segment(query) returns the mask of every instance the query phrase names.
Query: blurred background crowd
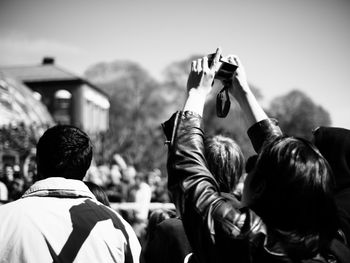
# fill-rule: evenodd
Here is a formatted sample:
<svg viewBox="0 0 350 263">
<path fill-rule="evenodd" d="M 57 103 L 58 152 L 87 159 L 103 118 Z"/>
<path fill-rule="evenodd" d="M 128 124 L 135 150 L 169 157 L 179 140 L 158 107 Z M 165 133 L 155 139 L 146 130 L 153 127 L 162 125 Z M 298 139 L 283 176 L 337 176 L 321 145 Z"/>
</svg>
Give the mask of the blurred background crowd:
<svg viewBox="0 0 350 263">
<path fill-rule="evenodd" d="M 12 124 L 5 125 L 0 128 L 0 136 L 1 162 L 2 168 L 0 172 L 0 202 L 7 202 L 15 200 L 19 198 L 29 186 L 31 186 L 36 175 L 35 149 L 39 134 L 46 128 L 42 126 L 28 126 L 23 123 Z M 100 160 L 98 165 L 94 159 L 93 164 L 87 174 L 85 180 L 95 183 L 105 190 L 109 198 L 110 202 L 135 202 L 133 192 L 143 183 L 148 184 L 152 193 L 151 197 L 151 201 L 165 203 L 169 202 L 169 198 L 166 187 L 166 179 L 158 168 L 148 171 L 137 171 L 133 165 L 127 163 L 120 154 L 116 154 L 109 160 Z"/>
</svg>

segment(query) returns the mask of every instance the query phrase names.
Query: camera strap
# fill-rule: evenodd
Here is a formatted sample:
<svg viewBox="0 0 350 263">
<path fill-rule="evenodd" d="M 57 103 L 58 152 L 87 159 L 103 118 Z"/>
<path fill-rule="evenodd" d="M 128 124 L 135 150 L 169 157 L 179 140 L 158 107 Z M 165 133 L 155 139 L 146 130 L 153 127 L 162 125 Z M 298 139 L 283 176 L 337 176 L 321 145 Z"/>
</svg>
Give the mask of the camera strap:
<svg viewBox="0 0 350 263">
<path fill-rule="evenodd" d="M 230 101 L 228 90 L 229 86 L 230 85 L 226 84 L 224 86 L 218 94 L 217 97 L 216 106 L 216 110 L 217 116 L 221 118 L 225 118 L 227 116 L 230 109 L 231 102 Z"/>
</svg>

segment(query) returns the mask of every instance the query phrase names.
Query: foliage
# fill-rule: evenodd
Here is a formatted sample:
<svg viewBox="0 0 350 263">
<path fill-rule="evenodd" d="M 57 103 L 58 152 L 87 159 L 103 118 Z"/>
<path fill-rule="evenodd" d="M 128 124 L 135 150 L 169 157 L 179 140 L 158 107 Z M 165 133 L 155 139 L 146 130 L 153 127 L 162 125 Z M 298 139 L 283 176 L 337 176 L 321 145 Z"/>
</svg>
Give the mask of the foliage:
<svg viewBox="0 0 350 263">
<path fill-rule="evenodd" d="M 29 155 L 32 149 L 36 147 L 39 136 L 41 136 L 41 131 L 43 127 L 39 126 L 28 126 L 23 123 L 16 124 L 11 124 L 0 127 L 0 152 L 7 155 L 7 154 L 11 156 L 18 155 L 19 159 L 19 163 L 13 163 L 17 165 L 23 163 L 24 159 Z M 4 165 L 3 160 L 0 160 L 0 169 L 2 165 Z M 45 129 L 48 127 L 44 127 Z"/>
<path fill-rule="evenodd" d="M 127 159 L 129 163 L 144 169 L 152 169 L 159 166 L 161 161 L 163 161 L 164 151 L 162 143 L 163 139 L 160 129 L 160 123 L 163 117 L 162 113 L 167 103 L 162 98 L 163 94 L 159 92 L 160 88 L 159 84 L 145 70 L 135 63 L 124 61 L 116 61 L 111 63 L 100 63 L 89 68 L 86 72 L 86 77 L 104 90 L 110 97 L 111 106 L 110 111 L 110 129 L 107 133 L 102 135 L 102 139 L 101 152 L 104 160 L 108 160 L 116 153 L 121 153 Z"/>
<path fill-rule="evenodd" d="M 286 133 L 290 135 L 311 139 L 312 135 L 311 131 L 319 126 L 327 126 L 331 125 L 331 121 L 329 113 L 322 107 L 314 103 L 306 94 L 299 90 L 294 90 L 283 96 L 277 98 L 272 102 L 269 110 L 270 116 L 277 118 L 282 129 Z"/>
</svg>

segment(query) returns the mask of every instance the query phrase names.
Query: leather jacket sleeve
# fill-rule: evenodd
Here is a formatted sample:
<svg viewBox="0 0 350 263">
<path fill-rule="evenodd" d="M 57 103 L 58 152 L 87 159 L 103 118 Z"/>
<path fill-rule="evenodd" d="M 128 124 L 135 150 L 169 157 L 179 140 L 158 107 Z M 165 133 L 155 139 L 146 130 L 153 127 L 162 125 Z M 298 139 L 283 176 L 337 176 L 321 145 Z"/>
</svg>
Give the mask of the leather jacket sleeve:
<svg viewBox="0 0 350 263">
<path fill-rule="evenodd" d="M 264 225 L 260 218 L 252 211 L 248 209 L 239 209 L 234 207 L 230 201 L 219 193 L 219 188 L 215 179 L 208 169 L 204 154 L 202 120 L 200 116 L 188 111 L 184 112 L 177 112 L 166 122 L 162 124 L 167 140 L 166 142 L 169 146 L 167 167 L 168 173 L 168 188 L 172 196 L 174 202 L 182 217 L 185 230 L 193 250 L 197 255 L 200 262 L 218 262 L 226 261 L 226 255 L 230 255 L 231 260 L 233 255 L 235 259 L 246 261 L 249 254 L 249 250 L 254 239 L 260 233 L 264 233 L 265 229 Z M 260 130 L 259 126 L 255 129 L 253 125 L 250 136 L 260 136 L 266 134 Z M 260 149 L 264 139 L 260 138 L 256 143 L 256 149 Z M 270 127 L 267 122 L 265 127 Z M 271 135 L 270 131 L 265 133 Z"/>
<path fill-rule="evenodd" d="M 260 151 L 264 143 L 269 141 L 274 138 L 282 135 L 281 129 L 280 129 L 278 125 L 278 121 L 275 119 L 266 119 L 256 123 L 249 128 L 247 132 L 252 144 L 255 151 L 258 152 Z"/>
</svg>

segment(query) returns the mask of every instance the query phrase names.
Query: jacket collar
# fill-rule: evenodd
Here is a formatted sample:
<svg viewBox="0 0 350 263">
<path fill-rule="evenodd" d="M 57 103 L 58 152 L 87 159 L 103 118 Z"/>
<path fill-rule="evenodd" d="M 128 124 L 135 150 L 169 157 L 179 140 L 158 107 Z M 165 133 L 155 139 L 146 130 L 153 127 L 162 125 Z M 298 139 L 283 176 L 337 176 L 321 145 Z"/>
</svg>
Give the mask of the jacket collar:
<svg viewBox="0 0 350 263">
<path fill-rule="evenodd" d="M 318 253 L 319 241 L 319 236 L 315 234 L 306 235 L 301 235 L 297 233 L 292 231 L 272 230 L 267 227 L 267 234 L 264 245 L 264 249 L 270 254 L 276 256 L 285 257 L 288 255 L 293 255 L 302 258 L 311 258 Z"/>
<path fill-rule="evenodd" d="M 87 198 L 96 199 L 95 197 L 88 188 L 83 182 L 79 180 L 67 179 L 60 177 L 51 177 L 46 179 L 38 181 L 34 184 L 23 194 L 22 198 L 34 196 L 49 197 L 65 197 L 70 198 L 83 197 Z"/>
</svg>

